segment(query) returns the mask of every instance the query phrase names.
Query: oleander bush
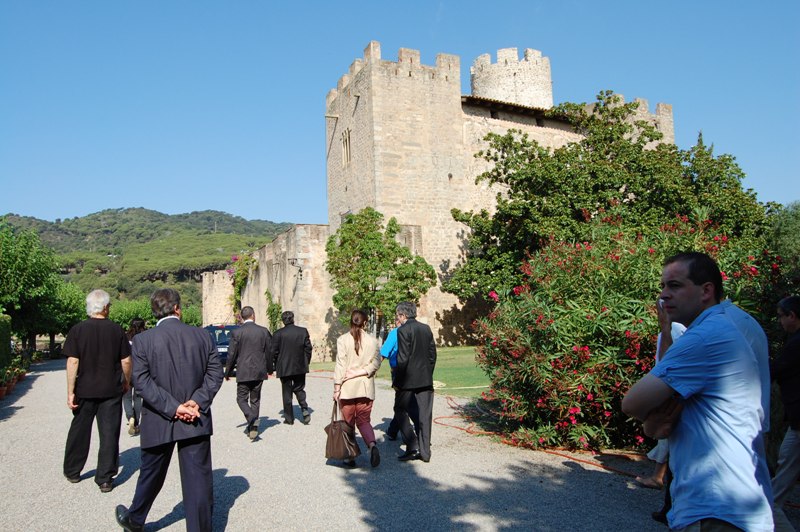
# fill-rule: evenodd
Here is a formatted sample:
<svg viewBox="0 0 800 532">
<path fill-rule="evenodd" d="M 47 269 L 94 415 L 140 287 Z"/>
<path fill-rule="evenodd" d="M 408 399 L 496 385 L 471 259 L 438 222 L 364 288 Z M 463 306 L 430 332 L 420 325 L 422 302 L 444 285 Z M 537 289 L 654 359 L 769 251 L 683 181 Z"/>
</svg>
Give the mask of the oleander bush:
<svg viewBox="0 0 800 532">
<path fill-rule="evenodd" d="M 638 446 L 645 443 L 639 423 L 628 419 L 620 410 L 621 400 L 628 388 L 653 367 L 658 324 L 655 309 L 664 259 L 680 251 L 705 251 L 719 261 L 728 295 L 738 304 L 758 316 L 769 314 L 775 306 L 766 286 L 780 285 L 780 259 L 762 248 L 762 243 L 754 238 L 730 238 L 700 212 L 695 222 L 682 215 L 652 231 L 624 225 L 619 216 L 603 213 L 592 221 L 591 239 L 579 243 L 552 239 L 520 265 L 524 281 L 506 292 L 491 291 L 487 296 L 497 304 L 489 315 L 475 323 L 482 342 L 476 354 L 478 362 L 492 380 L 492 387 L 483 397 L 494 405 L 506 432 L 518 443 L 534 446 L 560 446 L 591 449 Z"/>
</svg>

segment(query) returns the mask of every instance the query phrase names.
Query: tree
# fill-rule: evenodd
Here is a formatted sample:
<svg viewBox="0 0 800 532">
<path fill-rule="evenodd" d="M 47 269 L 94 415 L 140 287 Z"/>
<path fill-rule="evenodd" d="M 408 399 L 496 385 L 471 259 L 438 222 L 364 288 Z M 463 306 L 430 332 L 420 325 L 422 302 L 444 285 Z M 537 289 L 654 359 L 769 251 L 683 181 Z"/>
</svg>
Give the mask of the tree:
<svg viewBox="0 0 800 532">
<path fill-rule="evenodd" d="M 434 268 L 421 257 L 413 255 L 409 249 L 398 242 L 396 237 L 400 231 L 400 226 L 395 218 L 390 218 L 384 229 L 383 224 L 384 216 L 369 206 L 358 213 L 348 215 L 335 234 L 328 239 L 326 246 L 327 258 L 326 269 L 332 278 L 332 284 L 336 292 L 333 297 L 333 303 L 339 311 L 342 322 L 347 323 L 351 310 L 359 308 L 371 313 L 371 319 L 376 331 L 381 325 L 376 317 L 393 315 L 396 304 L 404 300 L 417 302 L 437 282 Z"/>
<path fill-rule="evenodd" d="M 619 96 L 607 91 L 599 94 L 594 105 L 566 103 L 551 110 L 549 114 L 567 120 L 583 138 L 556 149 L 543 147 L 519 131 L 487 135 L 488 148 L 476 155 L 494 165 L 475 180 L 499 186 L 496 211 L 463 212 L 454 208 L 452 217 L 470 227 L 467 261 L 453 271 L 442 287 L 464 300 L 485 295 L 492 290 L 505 291 L 521 282 L 518 266 L 527 254 L 534 252 L 551 238 L 582 241 L 588 239 L 591 230 L 587 222 L 604 216 L 612 208 L 628 228 L 655 228 L 679 215 L 690 216 L 701 206 L 719 228 L 732 236 L 762 234 L 767 224 L 765 207 L 757 202 L 754 193 L 741 187 L 742 172 L 731 156 L 714 157 L 713 147 L 706 147 L 701 135 L 696 146 L 687 151 L 679 150 L 675 145 L 659 143 L 663 135 L 652 124 L 636 119 L 637 102 L 622 104 Z"/>
<path fill-rule="evenodd" d="M 780 255 L 786 260 L 793 260 L 795 268 L 800 257 L 800 201 L 794 201 L 786 206 L 775 214 L 772 219 L 772 224 L 769 237 L 770 248 Z"/>
<path fill-rule="evenodd" d="M 56 278 L 54 281 L 55 291 L 47 296 L 40 306 L 40 319 L 37 323 L 37 332 L 47 333 L 50 338 L 50 353 L 56 349 L 55 338 L 58 334 L 66 334 L 72 326 L 86 318 L 85 305 L 85 299 L 86 295 L 80 288 L 73 284 L 65 281 L 53 274 Z"/>
<path fill-rule="evenodd" d="M 53 252 L 42 245 L 36 233 L 32 231 L 16 231 L 4 222 L 0 221 L 0 307 L 4 307 L 12 320 L 12 329 L 23 338 L 23 343 L 28 344 L 34 339 L 37 332 L 45 332 L 42 327 L 43 315 L 40 309 L 46 300 L 55 298 L 59 278 L 55 275 L 57 267 Z"/>
</svg>

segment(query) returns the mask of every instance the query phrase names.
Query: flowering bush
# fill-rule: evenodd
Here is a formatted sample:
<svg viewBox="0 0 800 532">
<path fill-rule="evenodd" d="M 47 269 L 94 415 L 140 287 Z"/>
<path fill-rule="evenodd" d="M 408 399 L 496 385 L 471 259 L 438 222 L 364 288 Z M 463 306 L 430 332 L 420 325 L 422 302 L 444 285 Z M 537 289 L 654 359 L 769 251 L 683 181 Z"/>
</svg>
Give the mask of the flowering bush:
<svg viewBox="0 0 800 532">
<path fill-rule="evenodd" d="M 618 217 L 608 215 L 592 222 L 592 241 L 578 242 L 550 241 L 520 266 L 526 281 L 506 292 L 487 294 L 498 303 L 489 315 L 475 324 L 482 341 L 477 354 L 478 363 L 492 379 L 492 388 L 483 397 L 495 403 L 499 415 L 514 440 L 530 445 L 590 448 L 638 446 L 644 442 L 640 426 L 621 413 L 620 402 L 627 390 L 653 366 L 658 325 L 655 310 L 663 261 L 677 252 L 689 250 L 705 251 L 717 259 L 724 274 L 726 290 L 734 300 L 752 312 L 759 303 L 753 296 L 780 275 L 780 261 L 767 252 L 755 253 L 761 243 L 752 239 L 732 239 L 720 233 L 711 220 L 689 221 L 688 217 L 677 217 L 674 222 L 646 232 L 622 226 Z"/>
</svg>

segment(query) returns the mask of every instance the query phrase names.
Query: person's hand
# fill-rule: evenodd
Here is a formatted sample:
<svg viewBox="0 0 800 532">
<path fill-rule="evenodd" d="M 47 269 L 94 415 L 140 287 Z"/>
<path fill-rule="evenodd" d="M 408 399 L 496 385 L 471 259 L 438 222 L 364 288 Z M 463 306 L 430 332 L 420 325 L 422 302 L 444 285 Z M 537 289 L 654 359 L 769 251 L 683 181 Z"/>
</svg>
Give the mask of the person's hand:
<svg viewBox="0 0 800 532">
<path fill-rule="evenodd" d="M 671 334 L 671 322 L 666 312 L 663 308 L 661 304 L 661 299 L 659 298 L 656 303 L 656 307 L 659 326 L 662 334 L 669 335 Z"/>
<path fill-rule="evenodd" d="M 683 407 L 683 403 L 676 398 L 672 397 L 650 413 L 643 423 L 643 429 L 645 434 L 650 437 L 657 439 L 667 438 L 679 420 Z"/>
<path fill-rule="evenodd" d="M 131 388 L 130 382 L 123 380 L 122 385 L 122 389 L 123 395 L 128 392 Z"/>
<path fill-rule="evenodd" d="M 74 393 L 72 394 L 68 394 L 67 405 L 71 410 L 75 410 L 78 408 L 78 404 L 75 400 L 75 395 Z"/>
<path fill-rule="evenodd" d="M 185 422 L 190 423 L 194 421 L 200 417 L 199 405 L 193 400 L 190 400 L 185 403 L 181 405 L 177 408 L 175 417 L 180 420 Z"/>
<path fill-rule="evenodd" d="M 333 394 L 333 400 L 338 403 L 340 395 L 340 390 L 336 390 Z"/>
</svg>

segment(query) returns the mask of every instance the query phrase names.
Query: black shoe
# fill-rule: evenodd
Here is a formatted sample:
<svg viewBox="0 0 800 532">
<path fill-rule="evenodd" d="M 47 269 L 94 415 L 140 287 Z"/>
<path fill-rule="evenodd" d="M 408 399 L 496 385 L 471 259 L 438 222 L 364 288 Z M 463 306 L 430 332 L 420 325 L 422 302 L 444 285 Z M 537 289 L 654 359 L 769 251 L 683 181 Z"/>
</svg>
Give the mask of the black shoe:
<svg viewBox="0 0 800 532">
<path fill-rule="evenodd" d="M 99 488 L 102 493 L 107 493 L 112 491 L 113 489 L 113 483 L 111 482 L 106 482 L 99 485 Z"/>
<path fill-rule="evenodd" d="M 386 435 L 386 439 L 388 439 L 390 441 L 394 441 L 397 439 L 397 435 L 396 433 L 392 434 L 388 433 Z"/>
<path fill-rule="evenodd" d="M 380 463 L 380 455 L 379 450 L 376 445 L 372 445 L 374 446 L 370 450 L 370 463 L 373 468 L 377 467 Z"/>
<path fill-rule="evenodd" d="M 78 483 L 81 481 L 81 477 L 79 476 L 73 477 L 69 477 L 65 475 L 65 478 L 71 483 Z"/>
<path fill-rule="evenodd" d="M 302 411 L 303 419 L 303 424 L 308 425 L 310 422 L 311 418 L 310 414 L 308 410 L 304 410 Z"/>
<path fill-rule="evenodd" d="M 294 420 L 292 420 L 284 419 L 283 423 L 288 425 L 292 425 L 294 424 Z"/>
<path fill-rule="evenodd" d="M 130 519 L 129 513 L 126 507 L 122 505 L 118 505 L 115 510 L 115 514 L 117 523 L 127 532 L 143 532 L 145 526 L 141 525 L 137 525 L 131 522 Z"/>
<path fill-rule="evenodd" d="M 652 512 L 651 516 L 654 520 L 668 525 L 668 521 L 666 515 L 666 513 L 662 511 L 658 511 L 656 512 Z"/>
<path fill-rule="evenodd" d="M 347 467 L 352 468 L 356 467 L 356 461 L 353 459 L 352 459 L 344 462 L 344 466 Z"/>
<path fill-rule="evenodd" d="M 418 450 L 411 450 L 406 452 L 402 455 L 398 457 L 398 460 L 403 462 L 408 461 L 421 459 L 421 456 Z"/>
</svg>

